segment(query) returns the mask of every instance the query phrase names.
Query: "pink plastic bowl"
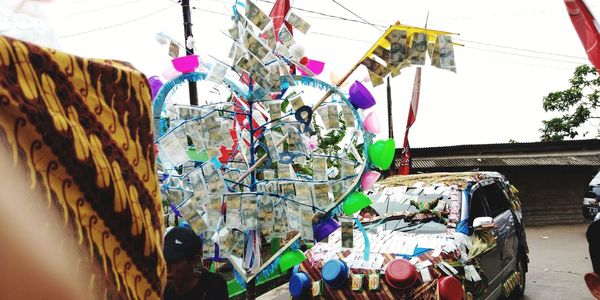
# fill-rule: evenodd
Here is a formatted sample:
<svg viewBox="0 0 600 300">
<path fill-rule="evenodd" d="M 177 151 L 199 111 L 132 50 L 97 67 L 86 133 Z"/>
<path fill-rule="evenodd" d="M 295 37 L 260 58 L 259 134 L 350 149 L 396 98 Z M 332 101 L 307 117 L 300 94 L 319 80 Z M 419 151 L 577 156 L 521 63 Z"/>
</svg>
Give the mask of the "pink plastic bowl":
<svg viewBox="0 0 600 300">
<path fill-rule="evenodd" d="M 175 69 L 180 72 L 183 73 L 187 73 L 194 72 L 199 65 L 198 55 L 188 55 L 186 56 L 180 57 L 173 59 L 172 58 L 172 63 Z"/>
<path fill-rule="evenodd" d="M 371 133 L 377 134 L 381 131 L 379 119 L 377 114 L 375 111 L 371 111 L 363 121 L 363 123 L 365 130 Z"/>
<path fill-rule="evenodd" d="M 361 186 L 363 190 L 364 191 L 365 191 L 369 190 L 380 177 L 381 175 L 379 172 L 375 171 L 367 171 L 363 176 L 361 180 Z"/>
</svg>

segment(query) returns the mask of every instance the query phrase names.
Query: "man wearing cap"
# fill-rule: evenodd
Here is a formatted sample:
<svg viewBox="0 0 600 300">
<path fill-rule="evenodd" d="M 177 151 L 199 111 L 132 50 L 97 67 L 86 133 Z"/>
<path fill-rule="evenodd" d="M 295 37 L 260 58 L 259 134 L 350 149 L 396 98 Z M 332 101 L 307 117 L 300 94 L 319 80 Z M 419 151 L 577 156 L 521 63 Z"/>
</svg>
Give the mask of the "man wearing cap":
<svg viewBox="0 0 600 300">
<path fill-rule="evenodd" d="M 584 275 L 585 281 L 590 291 L 595 298 L 600 300 L 600 220 L 596 220 L 589 226 L 586 234 L 589 245 L 589 250 L 591 261 L 592 261 L 593 271 Z"/>
<path fill-rule="evenodd" d="M 176 227 L 167 232 L 165 237 L 164 250 L 164 256 L 167 263 L 167 286 L 164 292 L 164 300 L 182 299 L 199 300 L 205 299 L 208 300 L 228 299 L 227 285 L 224 279 L 219 275 L 208 271 L 201 266 L 201 239 L 190 229 L 180 227 Z"/>
</svg>

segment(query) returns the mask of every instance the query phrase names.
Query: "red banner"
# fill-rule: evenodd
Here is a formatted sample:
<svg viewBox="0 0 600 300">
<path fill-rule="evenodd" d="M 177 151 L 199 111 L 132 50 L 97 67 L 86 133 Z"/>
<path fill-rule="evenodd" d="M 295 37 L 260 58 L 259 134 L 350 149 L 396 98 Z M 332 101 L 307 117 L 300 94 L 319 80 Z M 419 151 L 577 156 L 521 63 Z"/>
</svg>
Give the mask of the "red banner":
<svg viewBox="0 0 600 300">
<path fill-rule="evenodd" d="M 584 0 L 564 0 L 567 10 L 576 31 L 586 51 L 588 57 L 590 61 L 594 66 L 600 75 L 600 45 L 598 45 L 600 38 L 600 26 L 586 4 Z"/>
<path fill-rule="evenodd" d="M 410 173 L 411 163 L 411 158 L 409 142 L 408 138 L 409 130 L 416 120 L 420 95 L 421 75 L 421 69 L 419 66 L 416 71 L 415 76 L 412 95 L 404 138 L 403 149 L 398 166 L 398 175 L 407 175 Z"/>
</svg>

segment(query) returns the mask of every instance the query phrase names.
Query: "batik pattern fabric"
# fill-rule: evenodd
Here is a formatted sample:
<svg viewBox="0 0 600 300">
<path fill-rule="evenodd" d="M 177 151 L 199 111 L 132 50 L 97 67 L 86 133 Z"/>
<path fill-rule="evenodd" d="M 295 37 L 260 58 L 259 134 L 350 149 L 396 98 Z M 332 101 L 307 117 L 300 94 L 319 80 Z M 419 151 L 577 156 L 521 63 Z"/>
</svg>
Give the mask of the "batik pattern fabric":
<svg viewBox="0 0 600 300">
<path fill-rule="evenodd" d="M 92 269 L 97 271 L 90 276 L 89 286 L 99 298 L 122 299 L 160 299 L 165 282 L 166 266 L 162 253 L 163 231 L 162 207 L 159 198 L 152 130 L 151 94 L 146 77 L 127 63 L 115 61 L 83 58 L 6 37 L 0 35 L 0 147 L 7 147 L 16 168 L 21 167 L 28 171 L 31 188 L 42 192 L 49 208 L 58 210 L 62 214 L 66 234 L 77 241 L 81 249 L 81 262 L 92 265 Z"/>
</svg>

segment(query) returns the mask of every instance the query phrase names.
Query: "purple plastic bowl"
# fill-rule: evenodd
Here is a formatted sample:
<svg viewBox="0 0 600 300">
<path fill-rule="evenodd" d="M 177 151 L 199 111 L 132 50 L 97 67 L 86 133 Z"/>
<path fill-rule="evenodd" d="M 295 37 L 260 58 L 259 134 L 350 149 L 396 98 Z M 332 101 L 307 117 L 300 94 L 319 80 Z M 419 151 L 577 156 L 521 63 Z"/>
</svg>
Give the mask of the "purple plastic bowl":
<svg viewBox="0 0 600 300">
<path fill-rule="evenodd" d="M 359 81 L 355 81 L 352 85 L 349 90 L 350 99 L 349 100 L 355 108 L 367 109 L 371 107 L 376 104 L 375 99 L 366 87 Z"/>
<path fill-rule="evenodd" d="M 172 58 L 172 63 L 175 69 L 180 72 L 183 73 L 187 73 L 194 72 L 199 65 L 199 60 L 197 55 L 188 55 L 186 56 L 180 57 L 173 59 Z"/>
<path fill-rule="evenodd" d="M 318 242 L 326 238 L 327 237 L 337 229 L 340 227 L 340 224 L 333 219 L 334 218 L 330 218 L 326 220 L 321 222 L 316 225 L 315 224 L 314 235 L 316 242 Z"/>
</svg>

